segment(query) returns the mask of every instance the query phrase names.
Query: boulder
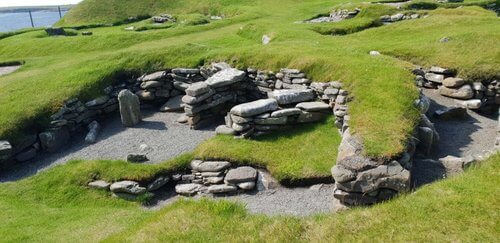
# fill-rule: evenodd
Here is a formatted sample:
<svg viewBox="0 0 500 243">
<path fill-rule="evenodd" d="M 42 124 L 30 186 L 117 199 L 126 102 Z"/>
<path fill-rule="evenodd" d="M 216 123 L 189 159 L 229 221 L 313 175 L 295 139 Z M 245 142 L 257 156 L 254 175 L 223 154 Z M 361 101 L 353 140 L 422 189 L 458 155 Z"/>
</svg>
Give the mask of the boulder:
<svg viewBox="0 0 500 243">
<path fill-rule="evenodd" d="M 192 196 L 196 194 L 202 190 L 203 186 L 199 184 L 190 183 L 188 184 L 179 184 L 175 186 L 175 190 L 178 194 L 186 196 Z"/>
<path fill-rule="evenodd" d="M 353 172 L 353 171 L 346 169 L 342 166 L 333 166 L 331 170 L 332 175 L 335 181 L 339 183 L 346 182 L 352 180 L 356 178 L 356 173 Z"/>
<path fill-rule="evenodd" d="M 97 121 L 93 121 L 87 126 L 89 131 L 88 132 L 85 138 L 85 142 L 89 144 L 94 144 L 96 141 L 101 128 L 100 124 Z"/>
<path fill-rule="evenodd" d="M 425 77 L 426 80 L 436 83 L 440 84 L 442 83 L 444 79 L 444 75 L 431 73 L 426 73 L 424 77 Z"/>
<path fill-rule="evenodd" d="M 331 109 L 329 105 L 323 102 L 304 102 L 297 104 L 296 107 L 297 108 L 310 112 L 319 111 L 327 111 Z"/>
<path fill-rule="evenodd" d="M 257 185 L 257 190 L 261 191 L 275 189 L 279 187 L 280 187 L 280 185 L 278 181 L 270 175 L 271 174 L 266 171 L 260 170 L 258 170 Z"/>
<path fill-rule="evenodd" d="M 224 170 L 230 167 L 232 163 L 225 161 L 208 161 L 204 162 L 199 160 L 195 160 L 191 162 L 191 168 L 196 171 L 201 172 L 219 172 Z"/>
<path fill-rule="evenodd" d="M 70 134 L 67 128 L 65 127 L 60 127 L 56 129 L 52 129 L 39 134 L 39 137 L 42 148 L 47 151 L 52 153 L 57 151 L 62 147 L 67 144 L 70 138 Z"/>
<path fill-rule="evenodd" d="M 242 166 L 244 167 L 240 167 L 233 169 L 229 170 L 225 177 L 225 183 L 230 184 L 237 184 L 245 182 L 255 182 L 257 177 L 257 170 L 251 167 L 247 166 Z"/>
<path fill-rule="evenodd" d="M 166 176 L 160 176 L 153 181 L 146 187 L 147 191 L 155 191 L 159 189 L 168 183 L 170 179 Z"/>
<path fill-rule="evenodd" d="M 224 135 L 235 135 L 236 131 L 235 130 L 231 128 L 226 126 L 227 125 L 221 125 L 217 127 L 215 131 L 217 133 L 215 134 Z"/>
<path fill-rule="evenodd" d="M 119 106 L 122 124 L 125 126 L 130 127 L 137 125 L 142 120 L 142 116 L 140 110 L 140 102 L 138 97 L 128 90 L 121 90 L 118 96 Z"/>
<path fill-rule="evenodd" d="M 238 188 L 237 187 L 233 185 L 228 185 L 222 184 L 220 185 L 212 185 L 207 188 L 207 191 L 210 193 L 215 193 L 213 194 L 222 193 L 226 193 L 233 192 L 237 191 Z"/>
<path fill-rule="evenodd" d="M 303 112 L 298 108 L 287 108 L 289 109 L 284 109 L 272 112 L 270 117 L 273 118 L 284 117 L 300 115 Z"/>
<path fill-rule="evenodd" d="M 445 79 L 444 78 L 443 83 L 442 81 L 443 86 L 450 88 L 457 88 L 463 86 L 465 84 L 465 80 L 461 79 L 463 78 L 450 77 Z"/>
<path fill-rule="evenodd" d="M 457 157 L 449 155 L 445 157 L 438 160 L 443 166 L 446 170 L 446 175 L 449 176 L 453 176 L 459 174 L 463 172 L 464 164 L 464 159 L 462 158 Z"/>
<path fill-rule="evenodd" d="M 404 14 L 400 13 L 393 15 L 390 17 L 391 21 L 392 22 L 396 22 L 402 20 L 404 16 Z"/>
<path fill-rule="evenodd" d="M 205 93 L 209 92 L 211 88 L 210 87 L 206 82 L 198 82 L 189 86 L 185 91 L 187 95 L 195 97 Z"/>
<path fill-rule="evenodd" d="M 482 104 L 482 101 L 479 99 L 470 99 L 472 100 L 468 100 L 459 102 L 460 105 L 465 108 L 470 109 L 477 109 L 481 108 Z"/>
<path fill-rule="evenodd" d="M 219 72 L 218 72 L 211 77 L 205 81 L 210 87 L 215 88 L 221 87 L 233 84 L 239 82 L 243 80 L 246 74 L 245 72 L 237 69 L 232 68 L 230 69 L 225 69 Z"/>
<path fill-rule="evenodd" d="M 138 182 L 132 181 L 119 181 L 121 182 L 116 182 L 112 184 L 111 183 L 110 189 L 112 192 L 117 193 L 125 193 L 137 195 L 141 194 L 146 192 L 146 188 L 140 186 Z"/>
<path fill-rule="evenodd" d="M 310 89 L 299 90 L 295 89 L 291 89 L 289 90 L 276 90 L 272 92 L 269 93 L 269 98 L 273 98 L 277 101 L 279 105 L 285 105 L 298 103 L 308 101 L 314 100 L 315 96 L 314 91 Z"/>
<path fill-rule="evenodd" d="M 441 86 L 439 89 L 439 93 L 444 96 L 452 98 L 460 99 L 464 99 L 465 100 L 470 99 L 474 97 L 474 92 L 470 85 L 464 85 L 457 89 Z"/>
<path fill-rule="evenodd" d="M 91 182 L 88 185 L 89 187 L 98 189 L 109 190 L 111 184 L 103 180 L 99 180 Z"/>
<path fill-rule="evenodd" d="M 171 98 L 160 108 L 160 112 L 179 112 L 184 110 L 184 108 L 182 106 L 182 95 L 178 95 Z"/>
<path fill-rule="evenodd" d="M 250 117 L 264 113 L 277 110 L 278 108 L 278 102 L 274 99 L 263 99 L 255 101 L 238 105 L 232 108 L 230 112 L 232 114 L 243 117 Z"/>
</svg>

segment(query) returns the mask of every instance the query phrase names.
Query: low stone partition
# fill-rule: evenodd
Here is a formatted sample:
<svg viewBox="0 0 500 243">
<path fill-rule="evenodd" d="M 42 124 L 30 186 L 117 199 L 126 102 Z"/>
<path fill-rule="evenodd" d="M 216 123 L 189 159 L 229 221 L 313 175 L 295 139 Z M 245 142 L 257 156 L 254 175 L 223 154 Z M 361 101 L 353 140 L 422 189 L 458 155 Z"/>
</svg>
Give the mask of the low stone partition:
<svg viewBox="0 0 500 243">
<path fill-rule="evenodd" d="M 385 15 L 381 17 L 380 16 L 380 21 L 385 24 L 388 24 L 405 20 L 424 18 L 426 17 L 426 15 L 422 16 L 420 14 L 416 13 L 396 13 L 398 14 L 390 15 Z"/>
<path fill-rule="evenodd" d="M 460 100 L 462 100 L 456 104 L 468 109 L 492 112 L 496 112 L 500 103 L 500 82 L 497 80 L 484 80 L 480 82 L 471 82 L 456 76 L 456 72 L 450 69 L 434 66 L 428 69 L 420 67 L 415 68 L 412 72 L 416 75 L 415 82 L 418 87 L 430 89 L 438 89 L 438 92 L 443 96 Z"/>
</svg>

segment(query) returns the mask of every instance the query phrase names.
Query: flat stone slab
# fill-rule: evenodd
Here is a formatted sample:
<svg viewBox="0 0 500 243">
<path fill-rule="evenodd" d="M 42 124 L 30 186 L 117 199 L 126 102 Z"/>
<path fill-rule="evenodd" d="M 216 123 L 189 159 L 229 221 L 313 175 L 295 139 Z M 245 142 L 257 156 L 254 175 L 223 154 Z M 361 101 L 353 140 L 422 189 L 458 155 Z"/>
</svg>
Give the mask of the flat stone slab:
<svg viewBox="0 0 500 243">
<path fill-rule="evenodd" d="M 327 104 L 323 102 L 304 102 L 296 105 L 296 109 L 297 108 L 307 111 L 321 111 L 330 110 L 330 106 Z"/>
<path fill-rule="evenodd" d="M 210 161 L 204 162 L 199 160 L 195 160 L 191 162 L 191 168 L 199 172 L 219 172 L 224 170 L 230 167 L 232 163 L 225 161 Z"/>
<path fill-rule="evenodd" d="M 269 97 L 272 98 L 276 99 L 279 105 L 284 105 L 297 103 L 314 100 L 315 96 L 314 91 L 309 89 L 301 90 L 293 89 L 289 89 L 291 90 L 276 90 L 272 92 L 269 93 Z"/>
<path fill-rule="evenodd" d="M 140 187 L 139 183 L 138 183 L 134 181 L 119 181 L 121 182 L 116 182 L 112 184 L 111 183 L 110 189 L 112 192 L 119 193 L 125 193 L 137 195 L 141 194 L 145 192 L 146 192 L 146 188 L 142 187 Z"/>
<path fill-rule="evenodd" d="M 239 168 L 229 170 L 225 178 L 225 182 L 229 184 L 237 184 L 245 182 L 255 182 L 257 177 L 257 170 L 251 167 L 247 166 L 242 166 L 244 167 L 237 167 Z"/>
<path fill-rule="evenodd" d="M 298 108 L 290 108 L 286 109 L 275 111 L 271 113 L 271 118 L 285 117 L 290 116 L 300 115 L 303 112 Z"/>
<path fill-rule="evenodd" d="M 474 97 L 474 92 L 471 86 L 469 85 L 464 85 L 459 88 L 451 88 L 445 87 L 443 86 L 439 88 L 439 93 L 444 96 L 446 96 L 452 98 L 461 99 L 465 100 L 470 99 Z"/>
<path fill-rule="evenodd" d="M 267 112 L 274 111 L 278 109 L 278 102 L 274 99 L 263 99 L 255 101 L 238 105 L 232 108 L 230 112 L 232 114 L 243 117 L 249 117 L 261 114 Z"/>
<path fill-rule="evenodd" d="M 191 85 L 185 90 L 186 94 L 190 96 L 195 97 L 208 92 L 210 91 L 210 86 L 205 82 L 199 82 Z"/>
<path fill-rule="evenodd" d="M 210 193 L 227 193 L 237 191 L 238 188 L 236 186 L 232 185 L 220 184 L 222 185 L 212 185 L 208 187 L 207 191 Z"/>
<path fill-rule="evenodd" d="M 186 196 L 192 196 L 198 193 L 203 187 L 202 185 L 198 184 L 191 183 L 189 184 L 179 184 L 175 186 L 175 189 L 176 193 Z"/>
<path fill-rule="evenodd" d="M 160 109 L 161 112 L 179 112 L 184 110 L 185 109 L 181 106 L 183 97 L 182 95 L 178 95 L 169 99 Z"/>
<path fill-rule="evenodd" d="M 230 69 L 225 69 L 215 74 L 211 77 L 205 81 L 210 87 L 216 88 L 225 86 L 233 84 L 239 82 L 243 80 L 246 74 L 245 72 L 237 69 L 232 68 Z"/>
</svg>

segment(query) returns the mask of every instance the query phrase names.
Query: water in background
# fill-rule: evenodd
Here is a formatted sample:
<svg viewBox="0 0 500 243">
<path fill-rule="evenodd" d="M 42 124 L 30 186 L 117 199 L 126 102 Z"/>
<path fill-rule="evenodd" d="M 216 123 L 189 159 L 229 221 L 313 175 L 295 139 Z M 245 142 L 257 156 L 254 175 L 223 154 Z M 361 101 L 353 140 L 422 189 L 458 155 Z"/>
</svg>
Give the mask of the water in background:
<svg viewBox="0 0 500 243">
<path fill-rule="evenodd" d="M 25 28 L 31 28 L 31 24 L 29 14 L 28 12 L 23 12 L 21 13 L 0 13 L 0 32 L 7 32 Z M 33 20 L 35 27 L 47 27 L 51 26 L 55 23 L 60 19 L 58 11 L 32 11 Z M 62 11 L 63 16 L 67 11 Z"/>
</svg>

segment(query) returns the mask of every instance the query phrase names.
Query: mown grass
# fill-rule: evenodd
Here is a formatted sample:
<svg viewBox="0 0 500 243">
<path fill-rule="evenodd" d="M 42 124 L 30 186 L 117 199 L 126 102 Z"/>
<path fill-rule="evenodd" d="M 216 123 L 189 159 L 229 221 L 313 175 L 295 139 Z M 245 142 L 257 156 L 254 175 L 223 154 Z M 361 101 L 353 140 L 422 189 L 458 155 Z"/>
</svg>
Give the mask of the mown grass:
<svg viewBox="0 0 500 243">
<path fill-rule="evenodd" d="M 430 11 L 428 18 L 403 22 L 342 36 L 323 36 L 311 30 L 311 25 L 294 23 L 331 10 L 343 1 L 334 2 L 319 0 L 302 2 L 292 1 L 279 2 L 267 1 L 257 1 L 250 4 L 239 1 L 215 1 L 195 3 L 195 1 L 177 2 L 166 10 L 173 14 L 212 14 L 213 5 L 219 14 L 230 13 L 226 19 L 203 25 L 190 26 L 182 25 L 167 29 L 132 32 L 123 31 L 123 26 L 90 29 L 95 35 L 53 38 L 43 37 L 38 30 L 0 40 L 0 59 L 7 61 L 26 61 L 25 65 L 18 72 L 0 78 L 0 136 L 3 140 L 19 137 L 19 132 L 31 127 L 43 127 L 46 117 L 57 109 L 64 100 L 76 96 L 85 98 L 97 96 L 102 88 L 124 73 L 136 73 L 157 68 L 185 66 L 195 66 L 215 60 L 226 60 L 240 67 L 251 66 L 262 69 L 277 70 L 283 67 L 301 68 L 316 81 L 342 80 L 355 98 L 350 106 L 353 130 L 362 136 L 365 142 L 367 155 L 384 158 L 399 154 L 405 147 L 405 141 L 411 133 L 418 114 L 412 103 L 418 94 L 413 84 L 407 61 L 428 66 L 437 64 L 459 70 L 461 76 L 472 79 L 493 78 L 499 76 L 499 48 L 495 44 L 499 38 L 498 18 L 493 13 L 477 7 L 466 7 L 459 9 L 441 9 Z M 118 9 L 108 16 L 110 21 L 114 19 L 113 14 L 123 17 L 129 17 L 127 4 L 110 3 Z M 97 1 L 86 1 L 81 6 L 74 9 L 76 13 L 82 14 Z M 271 44 L 266 46 L 261 45 L 260 40 L 264 33 L 273 37 Z M 367 55 L 370 50 L 377 50 L 386 56 L 374 57 Z M 443 36 L 451 37 L 451 41 L 447 43 L 438 43 Z M 94 21 L 106 15 L 96 10 Z M 69 25 L 71 19 L 69 14 L 65 24 Z M 155 1 L 155 4 L 166 3 L 171 1 Z M 76 25 L 85 23 L 71 22 Z"/>
<path fill-rule="evenodd" d="M 116 161 L 77 161 L 45 171 L 28 179 L 0 185 L 0 216 L 2 241 L 8 242 L 29 241 L 67 241 L 150 242 L 207 241 L 211 242 L 260 241 L 321 242 L 371 241 L 382 242 L 420 241 L 445 242 L 495 242 L 500 235 L 498 213 L 500 209 L 498 184 L 500 180 L 500 155 L 494 156 L 478 166 L 474 166 L 461 175 L 425 186 L 410 194 L 402 195 L 390 201 L 368 208 L 360 208 L 337 214 L 324 214 L 301 218 L 285 216 L 271 217 L 246 213 L 245 206 L 221 200 L 181 200 L 158 211 L 143 210 L 137 203 L 114 198 L 105 192 L 86 188 L 85 184 L 94 178 L 113 180 L 124 178 L 140 180 L 150 179 L 154 174 L 165 173 L 177 166 L 181 166 L 189 161 L 190 155 L 161 165 L 139 165 Z"/>
<path fill-rule="evenodd" d="M 204 159 L 227 160 L 238 163 L 244 164 L 259 165 L 268 169 L 275 178 L 288 184 L 299 182 L 304 179 L 320 179 L 331 178 L 330 168 L 335 164 L 335 159 L 337 156 L 337 147 L 341 139 L 338 130 L 333 125 L 333 119 L 329 119 L 321 124 L 310 124 L 302 127 L 287 131 L 277 132 L 273 134 L 267 135 L 250 140 L 236 140 L 231 136 L 218 136 L 201 144 L 194 152 L 195 157 Z"/>
</svg>

